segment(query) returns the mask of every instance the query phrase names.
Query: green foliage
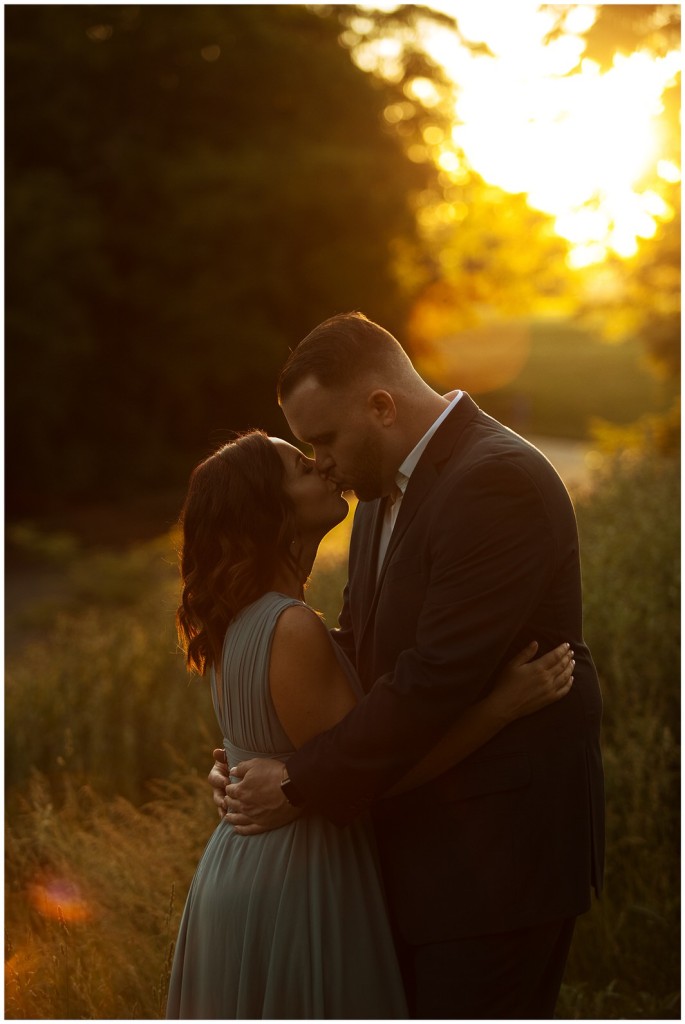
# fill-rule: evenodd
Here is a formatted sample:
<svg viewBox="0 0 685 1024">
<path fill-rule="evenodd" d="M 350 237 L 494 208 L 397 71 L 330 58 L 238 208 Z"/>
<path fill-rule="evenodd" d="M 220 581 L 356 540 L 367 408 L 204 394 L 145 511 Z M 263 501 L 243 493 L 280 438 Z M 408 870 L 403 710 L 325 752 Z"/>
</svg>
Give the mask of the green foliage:
<svg viewBox="0 0 685 1024">
<path fill-rule="evenodd" d="M 453 19 L 413 4 L 378 13 L 352 6 L 263 5 L 129 6 L 107 5 L 8 7 L 6 19 L 6 231 L 12 258 L 7 265 L 7 495 L 9 516 L 45 514 L 93 497 L 107 499 L 185 482 L 188 466 L 237 429 L 257 425 L 281 433 L 284 425 L 273 399 L 276 376 L 288 350 L 313 324 L 339 310 L 359 308 L 397 333 L 419 361 L 441 361 L 434 346 L 497 315 L 527 317 L 539 303 L 570 295 L 565 242 L 554 233 L 552 220 L 477 178 L 450 141 L 458 90 L 421 48 L 426 21 L 454 30 L 456 40 L 484 55 L 484 45 L 464 39 Z M 612 288 L 584 311 L 598 332 L 639 338 L 660 370 L 674 379 L 679 351 L 679 189 L 650 181 L 672 208 L 673 216 L 631 261 L 618 261 L 611 269 Z M 678 16 L 674 7 L 603 5 L 588 44 L 646 46 L 656 53 L 675 44 Z M 586 427 L 545 379 L 535 399 L 522 395 L 542 431 L 578 436 Z M 678 162 L 672 89 L 660 122 L 661 152 Z M 521 395 L 513 388 L 494 400 L 493 411 L 518 423 Z M 587 402 L 592 414 L 620 423 L 627 415 L 606 413 L 619 397 Z M 584 399 L 607 382 L 595 376 L 582 382 Z M 456 170 L 438 170 L 433 160 L 451 154 Z M 562 32 L 566 8 L 554 8 Z"/>
<path fill-rule="evenodd" d="M 616 258 L 608 260 L 603 272 L 612 283 L 605 293 L 583 302 L 578 315 L 590 326 L 598 328 L 611 340 L 623 340 L 628 337 L 638 337 L 644 345 L 652 371 L 659 377 L 679 383 L 680 376 L 681 304 L 681 226 L 679 189 L 673 185 L 667 189 L 662 186 L 661 191 L 666 193 L 672 215 L 670 220 L 661 224 L 654 238 L 642 241 L 638 253 L 627 263 Z"/>
<path fill-rule="evenodd" d="M 587 636 L 599 671 L 606 675 L 605 689 L 610 686 L 620 662 L 622 668 L 616 692 L 607 692 L 606 729 L 615 727 L 614 715 L 621 717 L 626 706 L 637 714 L 657 709 L 665 727 L 677 728 L 680 693 L 676 684 L 680 658 L 680 579 L 679 575 L 680 523 L 680 481 L 677 461 L 648 454 L 621 453 L 605 466 L 590 500 L 583 501 L 578 510 L 583 551 L 585 610 Z"/>
<path fill-rule="evenodd" d="M 444 347 L 435 349 L 424 365 L 429 377 L 440 388 L 446 390 L 459 384 L 470 392 L 484 410 L 525 435 L 589 439 L 599 419 L 612 426 L 631 424 L 642 416 L 667 413 L 676 393 L 675 381 L 655 379 L 645 372 L 643 347 L 637 339 L 628 339 L 620 344 L 607 344 L 596 334 L 569 320 L 554 318 L 540 318 L 508 322 L 495 321 L 476 330 L 452 336 Z"/>
<path fill-rule="evenodd" d="M 6 737 L 6 780 L 9 787 L 22 782 L 34 768 L 49 778 L 54 798 L 60 798 L 65 777 L 85 781 L 100 793 L 115 792 L 135 801 L 143 799 L 148 779 L 167 776 L 180 759 L 200 765 L 219 739 L 207 682 L 186 674 L 183 657 L 176 645 L 174 617 L 178 596 L 177 571 L 170 537 L 123 552 L 93 552 L 80 555 L 66 566 L 59 603 L 41 597 L 40 584 L 36 600 L 8 615 L 8 629 L 22 637 L 18 654 L 9 658 L 6 673 L 6 713 L 11 725 Z"/>
<path fill-rule="evenodd" d="M 679 474 L 677 460 L 632 455 L 622 457 L 605 469 L 592 494 L 578 508 L 584 576 L 585 633 L 599 673 L 604 699 L 603 746 L 607 787 L 607 872 L 605 896 L 579 924 L 559 1008 L 560 1015 L 575 1018 L 679 1018 L 679 936 L 680 913 L 679 818 L 680 679 Z"/>
<path fill-rule="evenodd" d="M 337 40 L 343 26 L 335 12 L 295 5 L 63 6 L 8 7 L 6 19 L 6 135 L 7 239 L 12 258 L 7 267 L 8 502 L 12 511 L 43 509 L 59 496 L 108 495 L 185 479 L 188 464 L 233 430 L 261 424 L 273 430 L 282 423 L 274 402 L 276 375 L 289 349 L 316 323 L 337 311 L 356 308 L 397 329 L 407 305 L 393 268 L 395 246 L 412 251 L 416 239 L 411 197 L 433 174 L 407 159 L 400 141 L 381 121 L 390 88 L 357 69 Z"/>
<path fill-rule="evenodd" d="M 428 202 L 421 212 L 422 235 L 429 258 L 408 326 L 408 336 L 412 353 L 429 359 L 436 342 L 483 323 L 489 311 L 503 318 L 531 315 L 543 299 L 564 294 L 568 291 L 568 269 L 565 262 L 569 244 L 554 232 L 551 217 L 529 207 L 523 194 L 511 195 L 484 182 L 474 174 L 463 172 L 445 187 L 441 202 Z"/>
<path fill-rule="evenodd" d="M 587 322 L 603 331 L 609 339 L 638 337 L 646 349 L 652 369 L 658 374 L 678 381 L 680 374 L 681 218 L 681 191 L 679 183 L 667 182 L 656 173 L 656 167 L 649 165 L 638 184 L 639 191 L 656 193 L 658 205 L 663 205 L 657 232 L 653 238 L 640 239 L 639 252 L 626 261 L 610 255 L 599 269 L 590 269 L 586 276 L 590 284 L 589 296 L 580 302 L 580 314 Z M 668 4 L 651 5 L 599 4 L 595 10 L 595 20 L 585 34 L 585 57 L 598 62 L 607 71 L 617 54 L 645 53 L 657 58 L 680 48 L 681 16 L 680 6 Z M 679 73 L 665 90 L 654 123 L 654 132 L 660 158 L 679 166 L 681 161 L 680 78 Z M 550 9 L 556 14 L 557 22 L 549 38 L 559 37 L 571 6 L 551 5 Z"/>
<path fill-rule="evenodd" d="M 681 419 L 680 400 L 678 397 L 665 412 L 654 414 L 646 413 L 626 426 L 618 426 L 614 423 L 608 423 L 600 418 L 592 420 L 592 433 L 596 443 L 605 450 L 612 452 L 625 450 L 644 454 L 646 452 L 673 458 L 679 455 L 681 443 Z"/>
</svg>

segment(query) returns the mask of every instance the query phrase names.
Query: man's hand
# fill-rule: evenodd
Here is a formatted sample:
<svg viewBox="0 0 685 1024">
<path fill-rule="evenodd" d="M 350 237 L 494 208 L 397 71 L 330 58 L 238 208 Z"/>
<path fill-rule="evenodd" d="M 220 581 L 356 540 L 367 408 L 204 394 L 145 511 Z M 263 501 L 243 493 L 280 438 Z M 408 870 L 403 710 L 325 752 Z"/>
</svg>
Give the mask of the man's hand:
<svg viewBox="0 0 685 1024">
<path fill-rule="evenodd" d="M 302 811 L 292 806 L 283 793 L 280 785 L 283 775 L 284 762 L 268 759 L 252 759 L 230 768 L 230 776 L 242 780 L 226 786 L 226 818 L 240 835 L 253 835 L 281 827 L 294 821 Z"/>
<path fill-rule="evenodd" d="M 214 764 L 208 776 L 208 781 L 212 789 L 213 799 L 218 811 L 219 817 L 223 818 L 227 810 L 226 795 L 226 786 L 230 783 L 226 754 L 223 748 L 213 749 Z"/>
</svg>

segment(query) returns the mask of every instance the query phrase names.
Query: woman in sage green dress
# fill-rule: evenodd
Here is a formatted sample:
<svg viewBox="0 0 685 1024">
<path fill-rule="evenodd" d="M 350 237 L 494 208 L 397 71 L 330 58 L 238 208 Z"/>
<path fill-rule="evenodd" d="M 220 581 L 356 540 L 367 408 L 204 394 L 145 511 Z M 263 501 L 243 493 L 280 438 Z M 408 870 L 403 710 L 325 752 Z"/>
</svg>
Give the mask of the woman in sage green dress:
<svg viewBox="0 0 685 1024">
<path fill-rule="evenodd" d="M 346 516 L 347 503 L 310 461 L 289 444 L 254 430 L 218 450 L 193 471 L 182 515 L 182 600 L 176 620 L 190 669 L 208 676 L 229 765 L 265 754 L 283 760 L 310 737 L 340 721 L 362 693 L 355 673 L 319 618 L 304 602 L 304 589 L 321 537 Z M 168 1019 L 396 1019 L 408 1016 L 369 821 L 359 820 L 342 829 L 316 815 L 304 815 L 283 828 L 253 836 L 240 835 L 223 819 L 209 840 L 191 885 L 179 930 L 169 988 Z M 456 722 L 445 738 L 392 792 L 413 787 L 461 759 L 510 721 L 564 695 L 571 684 L 571 662 L 565 646 L 528 665 L 532 646 L 510 664 L 490 696 L 477 705 L 478 727 L 467 737 Z"/>
</svg>

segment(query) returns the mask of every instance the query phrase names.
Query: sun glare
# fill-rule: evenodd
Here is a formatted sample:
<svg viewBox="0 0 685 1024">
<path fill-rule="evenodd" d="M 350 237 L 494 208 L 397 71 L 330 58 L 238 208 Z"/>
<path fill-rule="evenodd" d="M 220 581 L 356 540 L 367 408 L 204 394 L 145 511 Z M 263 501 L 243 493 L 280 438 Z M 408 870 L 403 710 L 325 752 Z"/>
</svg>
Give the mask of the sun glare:
<svg viewBox="0 0 685 1024">
<path fill-rule="evenodd" d="M 638 237 L 651 237 L 657 230 L 657 220 L 668 216 L 667 204 L 655 202 L 655 193 L 641 194 L 636 186 L 658 157 L 653 118 L 660 113 L 662 92 L 676 72 L 674 54 L 654 59 L 640 52 L 625 58 L 617 57 L 612 68 L 603 74 L 591 61 L 583 61 L 580 74 L 548 78 L 541 89 L 541 79 L 521 78 L 514 81 L 501 68 L 499 83 L 493 83 L 494 70 L 483 68 L 473 83 L 478 87 L 464 91 L 458 104 L 462 122 L 454 127 L 453 140 L 485 179 L 511 192 L 526 192 L 531 205 L 554 216 L 557 232 L 584 250 L 574 258 L 577 266 L 605 258 L 607 246 L 623 257 L 635 254 Z M 664 180 L 672 180 L 678 170 L 672 164 L 660 170 Z"/>
<path fill-rule="evenodd" d="M 424 39 L 426 47 L 459 86 L 456 104 L 458 119 L 448 140 L 424 136 L 427 147 L 438 148 L 437 163 L 446 176 L 464 172 L 459 153 L 488 182 L 512 193 L 526 192 L 530 205 L 553 216 L 557 232 L 572 244 L 568 263 L 578 268 L 602 261 L 611 251 L 626 259 L 636 253 L 640 239 L 654 236 L 659 222 L 674 216 L 667 202 L 652 190 L 646 192 L 645 175 L 655 172 L 663 182 L 678 183 L 681 170 L 660 153 L 655 120 L 662 111 L 662 94 L 680 72 L 681 54 L 675 50 L 658 58 L 646 52 L 617 55 L 608 71 L 583 56 L 585 42 L 581 35 L 596 19 L 595 5 L 569 5 L 564 17 L 564 34 L 549 43 L 545 38 L 554 23 L 555 13 L 532 3 L 507 4 L 486 0 L 478 4 L 462 2 L 431 4 L 454 17 L 466 38 L 485 42 L 495 57 L 471 53 L 447 28 L 427 27 Z M 421 79 L 413 93 L 422 101 L 429 88 Z M 424 149 L 413 157 L 425 160 Z"/>
<path fill-rule="evenodd" d="M 659 160 L 657 164 L 657 173 L 662 180 L 675 184 L 679 183 L 681 179 L 681 172 L 679 167 L 672 162 L 667 160 Z"/>
</svg>

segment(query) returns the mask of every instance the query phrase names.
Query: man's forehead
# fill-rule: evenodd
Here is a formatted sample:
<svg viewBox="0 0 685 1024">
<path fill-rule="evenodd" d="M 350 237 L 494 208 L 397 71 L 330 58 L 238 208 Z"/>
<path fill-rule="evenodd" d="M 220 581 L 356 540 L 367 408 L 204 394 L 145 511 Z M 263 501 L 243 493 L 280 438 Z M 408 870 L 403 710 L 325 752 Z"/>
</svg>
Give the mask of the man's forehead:
<svg viewBox="0 0 685 1024">
<path fill-rule="evenodd" d="M 340 404 L 333 392 L 315 383 L 313 387 L 295 389 L 292 394 L 282 401 L 282 410 L 294 434 L 302 441 L 309 441 L 320 435 L 331 431 L 338 417 Z"/>
<path fill-rule="evenodd" d="M 330 394 L 333 389 L 324 385 L 314 376 L 310 375 L 295 384 L 289 396 L 282 401 L 285 408 L 288 405 L 296 407 L 303 403 L 318 402 L 323 397 Z"/>
<path fill-rule="evenodd" d="M 309 377 L 296 385 L 288 396 L 282 400 L 282 408 L 287 417 L 294 416 L 298 418 L 313 415 L 321 415 L 325 410 L 337 405 L 339 397 L 337 389 L 328 387 L 321 384 L 313 377 Z"/>
</svg>

